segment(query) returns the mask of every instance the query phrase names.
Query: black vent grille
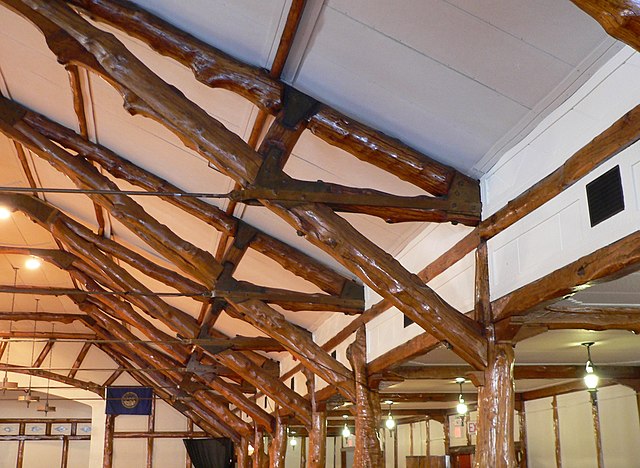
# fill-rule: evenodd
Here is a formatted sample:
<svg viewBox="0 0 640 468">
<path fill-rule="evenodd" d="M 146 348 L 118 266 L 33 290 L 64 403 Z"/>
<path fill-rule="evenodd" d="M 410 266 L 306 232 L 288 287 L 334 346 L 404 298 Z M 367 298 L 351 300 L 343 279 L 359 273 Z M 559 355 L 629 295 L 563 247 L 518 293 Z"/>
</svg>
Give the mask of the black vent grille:
<svg viewBox="0 0 640 468">
<path fill-rule="evenodd" d="M 587 198 L 591 227 L 595 226 L 618 213 L 624 211 L 624 199 L 619 166 L 616 166 L 587 185 L 586 188 Z"/>
<path fill-rule="evenodd" d="M 404 328 L 408 327 L 409 326 L 415 322 L 409 318 L 405 315 L 404 316 Z"/>
</svg>

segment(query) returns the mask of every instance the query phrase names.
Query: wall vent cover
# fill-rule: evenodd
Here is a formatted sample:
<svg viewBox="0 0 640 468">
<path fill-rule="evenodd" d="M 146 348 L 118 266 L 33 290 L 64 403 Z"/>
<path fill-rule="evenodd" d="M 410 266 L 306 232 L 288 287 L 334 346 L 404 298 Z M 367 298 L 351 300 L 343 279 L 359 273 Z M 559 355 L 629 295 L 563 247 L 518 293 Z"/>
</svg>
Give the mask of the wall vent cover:
<svg viewBox="0 0 640 468">
<path fill-rule="evenodd" d="M 618 213 L 624 211 L 624 198 L 619 165 L 614 167 L 590 183 L 586 185 L 587 200 L 591 227 L 595 226 Z"/>
</svg>

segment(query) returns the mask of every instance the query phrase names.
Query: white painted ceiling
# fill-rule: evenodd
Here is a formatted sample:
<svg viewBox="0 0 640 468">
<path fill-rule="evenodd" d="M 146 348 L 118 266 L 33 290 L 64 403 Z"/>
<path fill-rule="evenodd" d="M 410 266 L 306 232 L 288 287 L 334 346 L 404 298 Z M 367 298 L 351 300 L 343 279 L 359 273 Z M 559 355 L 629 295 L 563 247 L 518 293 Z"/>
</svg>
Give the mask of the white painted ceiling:
<svg viewBox="0 0 640 468">
<path fill-rule="evenodd" d="M 486 172 L 506 148 L 558 104 L 620 46 L 567 0 L 447 0 L 309 0 L 284 76 L 295 87 L 380 130 L 474 177 Z M 233 181 L 212 169 L 199 155 L 184 147 L 174 135 L 149 119 L 128 116 L 117 93 L 97 76 L 82 74 L 91 138 L 188 191 L 224 193 L 232 189 Z M 138 4 L 230 54 L 255 65 L 268 68 L 274 56 L 291 0 L 138 0 Z M 5 95 L 73 129 L 77 126 L 67 74 L 49 51 L 39 31 L 17 15 L 0 6 L 0 90 Z M 421 191 L 305 133 L 284 170 L 294 177 L 374 188 L 414 196 Z M 258 110 L 247 101 L 227 91 L 211 89 L 195 81 L 189 70 L 121 33 L 99 25 L 111 31 L 148 66 L 244 139 L 248 138 Z M 220 235 L 212 228 L 165 203 L 148 197 L 138 200 L 149 213 L 204 250 L 214 252 Z M 316 293 L 316 287 L 290 274 L 264 256 L 250 251 L 242 261 L 236 277 L 266 285 Z M 396 254 L 426 226 L 421 223 L 390 225 L 368 216 L 346 215 L 355 226 L 390 253 Z M 280 219 L 261 207 L 239 207 L 236 215 L 343 272 L 343 268 L 321 251 L 311 246 Z M 55 248 L 52 237 L 19 214 L 7 223 L 0 223 L 0 244 Z M 96 225 L 94 210 L 88 198 L 77 195 L 46 195 L 46 199 L 94 229 Z M 0 136 L 0 185 L 27 186 L 10 141 Z M 42 286 L 70 287 L 69 276 L 49 266 L 36 273 L 20 271 L 17 283 Z M 29 155 L 31 167 L 42 187 L 73 187 L 69 180 L 33 155 Z M 119 223 L 112 221 L 113 238 L 167 266 L 166 262 Z M 228 334 L 257 335 L 251 326 L 223 315 L 217 325 Z M 287 313 L 289 320 L 313 330 L 325 319 L 326 313 Z M 68 299 L 47 297 L 40 304 L 49 312 L 74 312 L 76 307 Z M 0 283 L 10 284 L 20 258 L 0 256 Z M 200 305 L 189 299 L 174 299 L 172 303 L 197 317 Z M 33 311 L 34 298 L 19 295 L 15 310 Z M 428 360 L 439 364 L 453 361 L 446 352 L 434 352 Z M 113 368 L 106 356 L 96 354 L 91 361 L 98 367 Z M 9 310 L 11 297 L 0 293 L 0 310 Z M 103 382 L 110 372 L 87 376 Z M 162 286 L 145 277 L 145 282 L 155 291 Z M 76 324 L 65 326 L 69 331 L 82 329 Z M 549 343 L 532 343 L 539 350 Z M 123 190 L 133 187 L 117 182 Z"/>
</svg>

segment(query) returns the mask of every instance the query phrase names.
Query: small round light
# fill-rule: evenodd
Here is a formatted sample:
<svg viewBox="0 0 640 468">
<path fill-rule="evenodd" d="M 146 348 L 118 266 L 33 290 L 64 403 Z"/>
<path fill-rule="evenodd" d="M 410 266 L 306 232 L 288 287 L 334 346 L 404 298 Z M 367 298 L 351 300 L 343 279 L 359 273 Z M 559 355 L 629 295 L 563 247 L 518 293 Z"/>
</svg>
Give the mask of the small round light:
<svg viewBox="0 0 640 468">
<path fill-rule="evenodd" d="M 0 220 L 5 220 L 10 218 L 11 216 L 11 212 L 8 208 L 1 206 L 0 209 Z"/>
<path fill-rule="evenodd" d="M 459 403 L 457 404 L 456 409 L 458 414 L 462 415 L 466 414 L 468 410 L 468 406 L 463 402 L 465 401 L 461 399 Z"/>
<path fill-rule="evenodd" d="M 41 259 L 37 257 L 33 256 L 30 256 L 25 262 L 25 267 L 30 270 L 35 270 L 41 267 L 42 263 Z"/>
<path fill-rule="evenodd" d="M 584 382 L 588 389 L 592 390 L 597 388 L 599 382 L 599 378 L 598 375 L 592 372 L 593 373 L 587 373 L 584 377 Z"/>
<path fill-rule="evenodd" d="M 395 421 L 391 415 L 392 414 L 389 414 L 385 422 L 385 426 L 390 430 L 394 429 L 395 425 Z"/>
<path fill-rule="evenodd" d="M 253 445 L 250 444 L 249 443 L 247 452 L 249 456 L 251 456 L 253 455 L 255 450 L 253 446 Z"/>
<path fill-rule="evenodd" d="M 294 436 L 294 438 L 291 438 L 290 443 L 291 446 L 294 447 L 297 445 L 297 440 Z"/>
<path fill-rule="evenodd" d="M 345 439 L 346 438 L 350 437 L 351 433 L 346 423 L 342 431 L 342 435 Z"/>
</svg>

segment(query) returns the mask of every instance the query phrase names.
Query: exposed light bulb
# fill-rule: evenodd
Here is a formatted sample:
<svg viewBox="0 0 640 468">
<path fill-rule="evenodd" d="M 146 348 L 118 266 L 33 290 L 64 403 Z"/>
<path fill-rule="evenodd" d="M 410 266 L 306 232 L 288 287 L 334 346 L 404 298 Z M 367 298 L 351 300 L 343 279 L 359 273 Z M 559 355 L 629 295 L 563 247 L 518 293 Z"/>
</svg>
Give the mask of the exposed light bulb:
<svg viewBox="0 0 640 468">
<path fill-rule="evenodd" d="M 10 218 L 11 216 L 11 211 L 7 208 L 2 206 L 1 208 L 0 206 L 0 220 L 5 220 Z"/>
<path fill-rule="evenodd" d="M 342 431 L 342 435 L 345 439 L 346 438 L 350 437 L 351 433 L 346 423 Z"/>
<path fill-rule="evenodd" d="M 587 373 L 584 377 L 584 380 L 585 384 L 589 390 L 592 390 L 597 388 L 599 382 L 599 378 L 597 374 L 595 374 L 593 368 L 589 371 L 589 368 L 587 368 Z"/>
<path fill-rule="evenodd" d="M 37 257 L 33 256 L 30 256 L 25 262 L 25 267 L 30 270 L 35 270 L 41 267 L 42 263 L 41 259 Z"/>
<path fill-rule="evenodd" d="M 385 426 L 390 430 L 394 429 L 395 425 L 395 421 L 392 416 L 393 415 L 389 414 L 385 422 Z"/>
<path fill-rule="evenodd" d="M 254 445 L 249 444 L 248 447 L 247 452 L 249 456 L 251 456 L 253 455 L 255 450 L 253 446 Z"/>
<path fill-rule="evenodd" d="M 468 411 L 468 407 L 465 403 L 464 399 L 463 398 L 461 393 L 459 397 L 459 402 L 456 407 L 457 411 L 457 413 L 461 415 L 465 415 Z"/>
<path fill-rule="evenodd" d="M 297 440 L 294 436 L 292 439 L 291 437 L 290 444 L 293 448 L 294 447 L 297 445 Z"/>
</svg>

